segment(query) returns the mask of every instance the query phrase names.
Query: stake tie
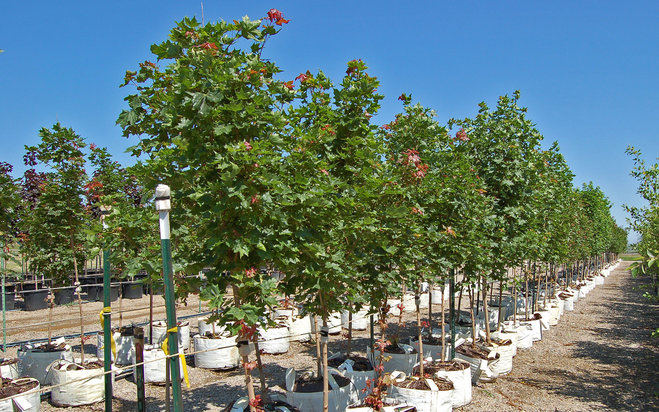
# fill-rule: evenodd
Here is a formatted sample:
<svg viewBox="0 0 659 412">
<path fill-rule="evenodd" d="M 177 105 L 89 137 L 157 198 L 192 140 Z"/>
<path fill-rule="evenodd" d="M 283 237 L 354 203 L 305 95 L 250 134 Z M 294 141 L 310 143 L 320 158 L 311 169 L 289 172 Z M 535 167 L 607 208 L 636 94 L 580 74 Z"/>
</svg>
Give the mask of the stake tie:
<svg viewBox="0 0 659 412">
<path fill-rule="evenodd" d="M 184 377 L 184 380 L 186 384 L 187 388 L 190 388 L 189 378 L 185 356 L 183 353 L 178 353 L 181 360 Z M 161 348 L 166 355 L 169 355 L 168 346 L 168 335 L 162 343 Z M 167 330 L 167 333 L 174 333 L 178 332 L 178 328 L 179 327 L 175 326 Z"/>
<path fill-rule="evenodd" d="M 111 307 L 104 307 L 100 313 L 99 315 L 100 319 L 101 328 L 104 329 L 104 314 L 111 314 Z M 116 360 L 116 343 L 114 339 L 112 331 L 110 331 L 111 349 L 112 353 Z"/>
</svg>

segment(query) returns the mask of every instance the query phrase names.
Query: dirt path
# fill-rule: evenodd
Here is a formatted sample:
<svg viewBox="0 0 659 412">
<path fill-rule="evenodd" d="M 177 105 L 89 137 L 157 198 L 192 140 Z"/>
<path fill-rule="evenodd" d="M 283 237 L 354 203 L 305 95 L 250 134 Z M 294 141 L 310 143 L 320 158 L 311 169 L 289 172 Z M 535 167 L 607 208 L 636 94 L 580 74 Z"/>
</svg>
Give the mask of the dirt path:
<svg viewBox="0 0 659 412">
<path fill-rule="evenodd" d="M 493 383 L 474 388 L 474 401 L 462 410 L 469 411 L 495 410 L 500 411 L 644 411 L 659 410 L 659 339 L 650 338 L 652 327 L 659 325 L 659 305 L 651 305 L 637 288 L 645 283 L 643 279 L 633 279 L 627 269 L 629 262 L 622 262 L 617 270 L 583 299 L 575 304 L 575 311 L 566 313 L 557 325 L 544 333 L 542 341 L 534 343 L 531 349 L 517 351 L 512 372 Z"/>
</svg>

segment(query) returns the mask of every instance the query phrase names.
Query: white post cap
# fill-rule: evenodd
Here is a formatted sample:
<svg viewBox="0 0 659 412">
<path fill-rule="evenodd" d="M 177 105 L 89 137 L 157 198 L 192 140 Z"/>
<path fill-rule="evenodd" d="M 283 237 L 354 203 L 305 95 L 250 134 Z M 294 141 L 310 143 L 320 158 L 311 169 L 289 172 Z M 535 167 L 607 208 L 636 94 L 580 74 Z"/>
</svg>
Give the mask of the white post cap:
<svg viewBox="0 0 659 412">
<path fill-rule="evenodd" d="M 169 185 L 160 184 L 156 187 L 155 194 L 155 206 L 157 211 L 167 211 L 171 210 L 171 191 Z"/>
</svg>

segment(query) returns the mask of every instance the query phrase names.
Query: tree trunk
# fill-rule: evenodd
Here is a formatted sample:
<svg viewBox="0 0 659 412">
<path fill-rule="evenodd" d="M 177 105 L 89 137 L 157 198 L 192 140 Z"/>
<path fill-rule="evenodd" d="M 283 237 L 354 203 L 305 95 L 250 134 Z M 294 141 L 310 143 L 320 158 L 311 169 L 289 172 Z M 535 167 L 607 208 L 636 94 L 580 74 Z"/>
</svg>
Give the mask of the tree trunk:
<svg viewBox="0 0 659 412">
<path fill-rule="evenodd" d="M 445 337 L 445 333 L 444 329 L 445 321 L 445 313 L 444 296 L 445 286 L 443 282 L 442 286 L 441 297 L 441 352 L 442 350 L 441 357 L 441 361 L 444 362 L 445 360 L 445 344 L 446 346 Z M 432 332 L 432 326 L 431 328 L 431 334 Z"/>
<path fill-rule="evenodd" d="M 484 297 L 483 302 L 483 312 L 485 319 L 486 343 L 489 346 L 491 346 L 490 326 L 488 310 L 488 303 L 486 298 L 487 296 L 487 290 L 488 286 L 484 275 L 481 279 Z"/>
</svg>

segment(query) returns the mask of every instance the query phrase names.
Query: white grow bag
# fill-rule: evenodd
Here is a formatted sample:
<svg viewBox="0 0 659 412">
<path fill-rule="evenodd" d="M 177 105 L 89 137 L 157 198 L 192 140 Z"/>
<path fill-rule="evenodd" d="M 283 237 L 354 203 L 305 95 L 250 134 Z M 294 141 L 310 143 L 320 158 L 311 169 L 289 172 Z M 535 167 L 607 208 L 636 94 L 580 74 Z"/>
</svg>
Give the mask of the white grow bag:
<svg viewBox="0 0 659 412">
<path fill-rule="evenodd" d="M 19 376 L 26 377 L 31 377 L 37 379 L 41 385 L 50 384 L 46 380 L 48 369 L 51 363 L 57 360 L 65 360 L 73 362 L 73 354 L 70 346 L 68 344 L 63 351 L 49 352 L 36 352 L 29 349 L 25 351 L 19 349 L 17 356 L 19 360 L 18 367 Z"/>
<path fill-rule="evenodd" d="M 144 364 L 144 379 L 145 383 L 165 383 L 166 379 L 166 356 L 159 345 L 145 345 L 143 354 Z M 179 356 L 180 371 L 183 371 L 182 364 Z M 181 373 L 180 379 L 183 380 L 183 373 Z M 133 368 L 133 374 L 135 374 L 135 368 Z"/>
<path fill-rule="evenodd" d="M 367 386 L 367 381 L 372 380 L 376 378 L 375 370 L 365 371 L 357 371 L 353 370 L 354 360 L 348 359 L 336 368 L 344 377 L 345 377 L 351 380 L 352 384 L 351 385 L 350 403 L 356 403 L 363 395 L 363 391 Z"/>
<path fill-rule="evenodd" d="M 366 330 L 368 327 L 370 322 L 369 321 L 368 311 L 364 309 L 352 314 L 352 330 Z M 341 321 L 344 328 L 348 330 L 349 324 L 349 313 L 348 309 L 341 312 Z"/>
<path fill-rule="evenodd" d="M 468 366 L 462 370 L 454 371 L 448 371 L 440 370 L 434 375 L 447 379 L 453 383 L 454 389 L 451 398 L 452 407 L 460 407 L 469 404 L 472 400 L 472 394 L 471 371 L 470 365 L 465 361 L 458 361 L 465 364 Z"/>
<path fill-rule="evenodd" d="M 199 335 L 194 336 L 195 353 L 194 357 L 195 367 L 210 369 L 231 369 L 240 365 L 240 358 L 239 351 L 236 345 L 236 336 L 229 336 L 217 338 L 206 338 Z"/>
<path fill-rule="evenodd" d="M 388 315 L 393 316 L 399 316 L 401 312 L 400 311 L 399 305 L 401 304 L 401 300 L 399 299 L 388 299 L 386 304 L 390 306 L 389 307 Z"/>
<path fill-rule="evenodd" d="M 190 329 L 189 322 L 185 321 L 180 321 L 178 324 L 178 342 L 180 351 L 188 350 L 190 347 Z M 153 344 L 161 344 L 167 337 L 167 325 L 166 321 L 154 321 L 152 325 L 153 337 L 150 342 Z M 148 325 L 145 329 L 145 336 L 149 337 L 149 328 Z"/>
<path fill-rule="evenodd" d="M 437 359 L 441 359 L 441 345 L 435 345 L 423 343 L 423 359 L 430 357 L 435 360 Z M 419 345 L 419 341 L 415 341 L 410 338 L 410 344 L 420 355 Z M 450 342 L 446 343 L 445 347 L 450 347 Z"/>
<path fill-rule="evenodd" d="M 290 335 L 288 326 L 278 326 L 265 329 L 259 327 L 259 348 L 262 352 L 270 354 L 280 354 L 288 352 L 290 346 L 289 335 Z"/>
<path fill-rule="evenodd" d="M 329 334 L 338 334 L 342 331 L 341 318 L 341 314 L 338 312 L 334 312 L 329 315 L 327 323 L 329 330 Z M 319 321 L 318 329 L 320 330 L 323 324 L 322 318 L 318 317 L 318 323 Z M 312 329 L 315 334 L 315 325 L 314 318 L 311 318 L 312 324 Z"/>
<path fill-rule="evenodd" d="M 207 332 L 218 334 L 222 334 L 226 328 L 224 325 L 220 325 L 219 321 L 210 322 L 208 318 L 199 318 L 197 321 L 199 335 L 205 336 Z"/>
<path fill-rule="evenodd" d="M 542 340 L 542 327 L 541 322 L 538 318 L 538 320 L 530 320 L 519 322 L 521 326 L 522 325 L 529 325 L 531 328 L 531 334 L 532 340 L 533 342 Z"/>
<path fill-rule="evenodd" d="M 411 375 L 414 365 L 418 363 L 418 353 L 411 353 L 413 349 L 411 346 L 399 344 L 400 347 L 404 349 L 408 353 L 400 354 L 385 352 L 385 360 L 383 365 L 385 373 L 397 371 L 405 372 L 403 373 Z M 380 353 L 379 349 L 372 352 L 370 347 L 367 347 L 367 356 L 373 365 L 379 364 L 378 360 Z M 390 358 L 387 362 L 386 358 Z"/>
<path fill-rule="evenodd" d="M 54 386 L 51 392 L 51 399 L 53 403 L 58 406 L 78 406 L 90 404 L 102 401 L 104 397 L 104 381 L 103 368 L 85 369 L 71 362 L 61 360 L 53 363 L 50 367 L 49 374 L 51 378 L 50 383 Z M 66 384 L 68 382 L 81 379 L 85 379 L 84 380 Z"/>
<path fill-rule="evenodd" d="M 542 310 L 534 312 L 534 315 L 538 313 L 541 317 L 540 321 L 541 325 L 543 331 L 551 329 L 550 328 L 550 311 L 548 310 Z"/>
<path fill-rule="evenodd" d="M 136 358 L 134 340 L 134 336 L 123 336 L 118 332 L 114 332 L 113 335 L 115 341 L 117 356 L 115 357 L 113 353 L 111 357 L 115 364 L 121 366 L 130 365 L 134 363 Z M 96 354 L 99 360 L 104 360 L 104 334 L 100 331 L 97 335 L 97 349 Z"/>
<path fill-rule="evenodd" d="M 496 331 L 491 333 L 491 337 L 494 339 L 506 340 L 510 340 L 512 342 L 510 346 L 512 347 L 512 352 L 513 358 L 517 353 L 517 346 L 519 338 L 519 335 L 516 329 L 511 331 L 501 329 L 501 331 Z"/>
<path fill-rule="evenodd" d="M 415 296 L 412 294 L 405 294 L 403 302 L 404 308 L 404 312 L 415 312 L 416 310 Z M 423 293 L 419 295 L 420 300 L 420 304 L 419 309 L 427 309 L 429 305 L 429 297 L 428 293 Z"/>
<path fill-rule="evenodd" d="M 22 378 L 14 380 L 17 383 L 28 383 L 34 381 L 38 382 L 35 388 L 31 389 L 12 399 L 4 399 L 0 400 L 0 412 L 39 412 L 41 399 L 40 392 L 40 388 L 41 386 L 37 380 L 33 378 Z"/>
<path fill-rule="evenodd" d="M 293 368 L 286 369 L 286 401 L 290 404 L 305 412 L 323 412 L 323 391 L 307 393 L 293 391 L 295 383 L 296 373 Z M 340 388 L 330 373 L 329 392 L 329 399 L 328 412 L 344 412 L 350 403 L 351 383 Z"/>
<path fill-rule="evenodd" d="M 14 358 L 15 362 L 0 366 L 0 372 L 3 378 L 16 379 L 19 377 L 18 368 L 18 360 Z M 0 358 L 0 363 L 6 360 L 8 360 L 11 358 Z"/>
<path fill-rule="evenodd" d="M 407 402 L 414 405 L 418 412 L 448 412 L 452 411 L 452 399 L 453 389 L 449 390 L 440 391 L 432 379 L 425 379 L 431 390 L 422 390 L 403 388 L 398 387 L 394 384 L 390 386 L 391 397 L 401 401 Z M 397 373 L 391 375 L 397 381 L 405 379 L 405 376 Z"/>
<path fill-rule="evenodd" d="M 295 341 L 306 342 L 311 340 L 312 336 L 312 320 L 309 314 L 303 317 L 294 316 L 293 319 L 289 325 L 289 341 Z"/>
<path fill-rule="evenodd" d="M 504 375 L 512 371 L 513 363 L 513 358 L 514 348 L 512 344 L 508 345 L 495 345 L 487 348 L 494 353 L 498 353 L 499 357 L 498 362 L 491 364 L 490 369 L 497 375 Z"/>
</svg>

